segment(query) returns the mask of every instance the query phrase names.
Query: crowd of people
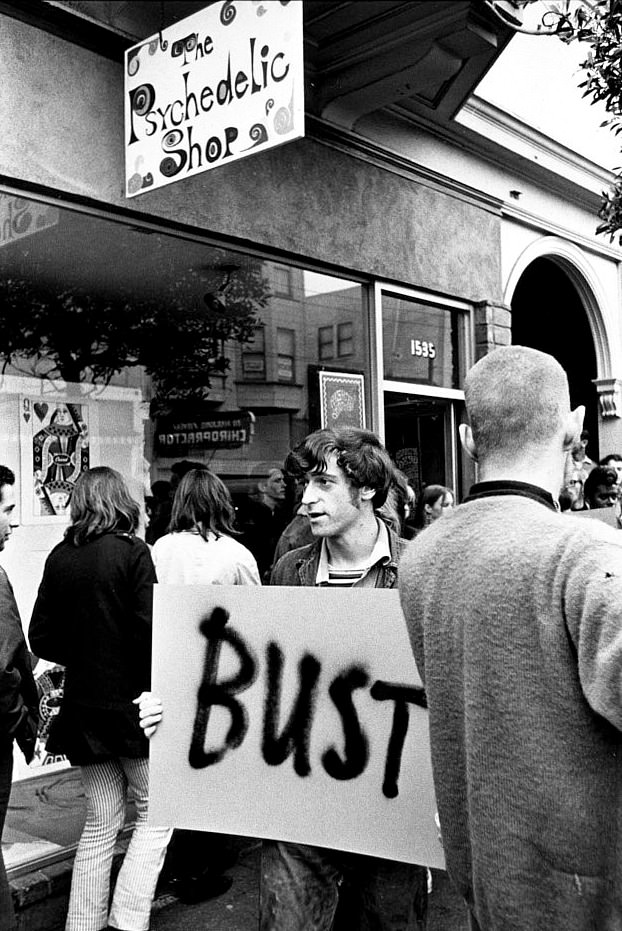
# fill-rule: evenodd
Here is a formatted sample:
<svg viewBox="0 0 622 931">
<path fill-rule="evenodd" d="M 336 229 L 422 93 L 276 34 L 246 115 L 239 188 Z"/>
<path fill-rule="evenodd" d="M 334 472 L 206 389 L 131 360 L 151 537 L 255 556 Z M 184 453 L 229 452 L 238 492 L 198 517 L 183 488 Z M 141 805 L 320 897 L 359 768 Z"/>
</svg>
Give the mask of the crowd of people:
<svg viewBox="0 0 622 931">
<path fill-rule="evenodd" d="M 578 440 L 574 444 L 566 460 L 564 472 L 564 483 L 559 498 L 561 510 L 580 511 L 615 507 L 619 509 L 622 496 L 622 454 L 614 453 L 607 454 L 596 463 L 587 454 L 587 447 L 589 440 L 589 431 L 583 430 Z"/>
<path fill-rule="evenodd" d="M 216 835 L 172 830 L 148 824 L 149 741 L 166 711 L 150 689 L 152 586 L 203 584 L 399 588 L 415 660 L 426 688 L 439 823 L 449 876 L 462 896 L 472 931 L 614 931 L 622 926 L 621 864 L 616 849 L 622 755 L 622 631 L 618 622 L 622 580 L 622 549 L 615 531 L 599 522 L 560 516 L 558 512 L 615 507 L 620 499 L 622 455 L 589 460 L 582 410 L 570 411 L 566 375 L 552 357 L 519 346 L 491 352 L 469 371 L 465 388 L 469 423 L 461 425 L 462 446 L 478 464 L 478 481 L 458 508 L 452 489 L 434 483 L 415 491 L 374 432 L 352 428 L 314 431 L 286 455 L 282 469 L 269 468 L 244 506 L 235 503 L 225 483 L 201 461 L 175 463 L 170 482 L 156 481 L 145 503 L 150 517 L 146 543 L 138 534 L 142 504 L 133 499 L 121 474 L 108 467 L 94 467 L 80 475 L 71 498 L 69 530 L 47 558 L 27 635 L 34 656 L 65 666 L 64 697 L 48 737 L 49 748 L 80 768 L 88 810 L 74 865 L 65 931 L 148 931 L 153 898 L 169 846 L 176 851 L 178 886 L 191 901 L 229 888 L 223 872 L 229 860 Z M 275 839 L 262 842 L 260 931 L 336 931 L 356 928 L 425 929 L 429 878 L 425 867 Z M 1 638 L 0 645 L 0 830 L 7 811 L 14 739 L 29 760 L 36 732 L 37 694 L 17 606 L 6 574 L 0 569 Z M 0 466 L 0 550 L 15 528 L 15 476 Z M 130 792 L 136 803 L 136 821 L 111 897 L 112 855 Z M 0 931 L 16 928 L 6 875 L 0 858 Z"/>
</svg>

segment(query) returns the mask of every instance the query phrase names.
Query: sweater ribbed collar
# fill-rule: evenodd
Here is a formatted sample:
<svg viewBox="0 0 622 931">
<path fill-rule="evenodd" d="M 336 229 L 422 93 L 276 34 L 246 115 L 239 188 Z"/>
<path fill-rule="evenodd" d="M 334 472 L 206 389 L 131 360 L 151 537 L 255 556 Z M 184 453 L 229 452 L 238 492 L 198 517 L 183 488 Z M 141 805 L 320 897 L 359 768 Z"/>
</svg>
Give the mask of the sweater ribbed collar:
<svg viewBox="0 0 622 931">
<path fill-rule="evenodd" d="M 522 496 L 537 501 L 555 511 L 559 511 L 559 505 L 550 492 L 538 486 L 525 482 L 509 480 L 498 480 L 475 483 L 463 501 L 467 502 L 483 498 L 507 495 Z"/>
</svg>

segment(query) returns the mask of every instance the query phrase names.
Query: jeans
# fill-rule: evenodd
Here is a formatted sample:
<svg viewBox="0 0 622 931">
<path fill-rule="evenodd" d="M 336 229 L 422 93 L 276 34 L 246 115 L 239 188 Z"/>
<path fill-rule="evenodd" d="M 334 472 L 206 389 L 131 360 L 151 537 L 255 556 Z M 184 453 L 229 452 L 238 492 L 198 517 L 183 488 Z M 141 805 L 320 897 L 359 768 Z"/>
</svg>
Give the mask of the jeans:
<svg viewBox="0 0 622 931">
<path fill-rule="evenodd" d="M 87 801 L 87 817 L 75 859 L 66 927 L 66 931 L 100 931 L 109 924 L 124 931 L 147 931 L 155 889 L 171 833 L 170 829 L 147 826 L 148 802 L 148 759 L 121 758 L 81 767 L 82 778 Z M 114 849 L 118 834 L 125 822 L 126 795 L 129 788 L 134 798 L 136 809 L 136 823 L 116 882 L 110 914 L 108 910 L 111 871 Z"/>
<path fill-rule="evenodd" d="M 260 915 L 260 931 L 362 931 L 424 931 L 427 911 L 427 873 L 423 867 L 367 856 L 290 843 L 264 841 L 262 852 Z"/>
<path fill-rule="evenodd" d="M 0 840 L 2 835 L 10 797 L 12 776 L 13 752 L 13 740 L 0 742 Z M 16 922 L 11 895 L 6 873 L 2 852 L 0 847 L 0 931 L 13 931 L 16 926 Z"/>
</svg>

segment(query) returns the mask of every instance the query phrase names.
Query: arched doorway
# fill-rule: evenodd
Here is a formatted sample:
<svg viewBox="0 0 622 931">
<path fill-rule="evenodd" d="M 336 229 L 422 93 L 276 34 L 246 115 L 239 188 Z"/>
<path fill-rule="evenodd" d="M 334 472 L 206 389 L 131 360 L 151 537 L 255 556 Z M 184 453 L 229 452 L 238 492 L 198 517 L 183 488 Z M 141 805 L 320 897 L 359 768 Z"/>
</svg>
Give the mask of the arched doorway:
<svg viewBox="0 0 622 931">
<path fill-rule="evenodd" d="M 593 336 L 585 309 L 578 291 L 568 275 L 558 263 L 550 258 L 538 257 L 527 266 L 518 281 L 511 300 L 512 314 L 512 342 L 541 350 L 554 356 L 568 373 L 572 406 L 586 405 L 585 425 L 590 435 L 588 453 L 593 460 L 599 459 L 598 436 L 598 401 L 596 388 L 592 381 L 597 377 L 597 362 Z"/>
</svg>

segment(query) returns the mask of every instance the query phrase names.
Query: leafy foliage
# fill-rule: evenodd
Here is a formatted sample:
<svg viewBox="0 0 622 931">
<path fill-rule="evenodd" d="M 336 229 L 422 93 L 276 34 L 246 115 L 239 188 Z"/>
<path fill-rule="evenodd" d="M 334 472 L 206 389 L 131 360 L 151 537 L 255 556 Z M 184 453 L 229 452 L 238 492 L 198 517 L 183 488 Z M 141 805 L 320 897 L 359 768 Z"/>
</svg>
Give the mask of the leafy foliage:
<svg viewBox="0 0 622 931">
<path fill-rule="evenodd" d="M 580 40 L 591 48 L 581 66 L 586 79 L 579 85 L 583 90 L 583 96 L 594 102 L 602 102 L 610 116 L 601 125 L 607 127 L 617 135 L 622 134 L 622 0 L 570 0 L 570 3 L 550 4 L 549 11 L 543 18 L 544 24 L 566 43 Z M 607 192 L 603 192 L 603 202 L 598 214 L 601 222 L 597 228 L 597 233 L 607 233 L 612 241 L 622 226 L 622 178 Z M 524 0 L 522 6 L 529 6 L 538 0 Z M 617 240 L 622 245 L 622 234 Z"/>
<path fill-rule="evenodd" d="M 230 365 L 226 344 L 230 342 L 248 342 L 259 320 L 257 314 L 268 302 L 269 292 L 259 261 L 247 261 L 235 270 L 226 289 L 222 289 L 222 272 L 214 272 L 213 290 L 206 290 L 205 278 L 191 270 L 176 278 L 164 295 L 136 300 L 127 295 L 102 297 L 76 285 L 57 290 L 49 285 L 40 287 L 21 277 L 0 277 L 0 353 L 4 361 L 3 372 L 10 364 L 42 377 L 106 385 L 125 367 L 143 366 L 154 382 L 155 408 L 173 399 L 202 399 L 208 395 L 213 374 L 225 374 Z"/>
</svg>

